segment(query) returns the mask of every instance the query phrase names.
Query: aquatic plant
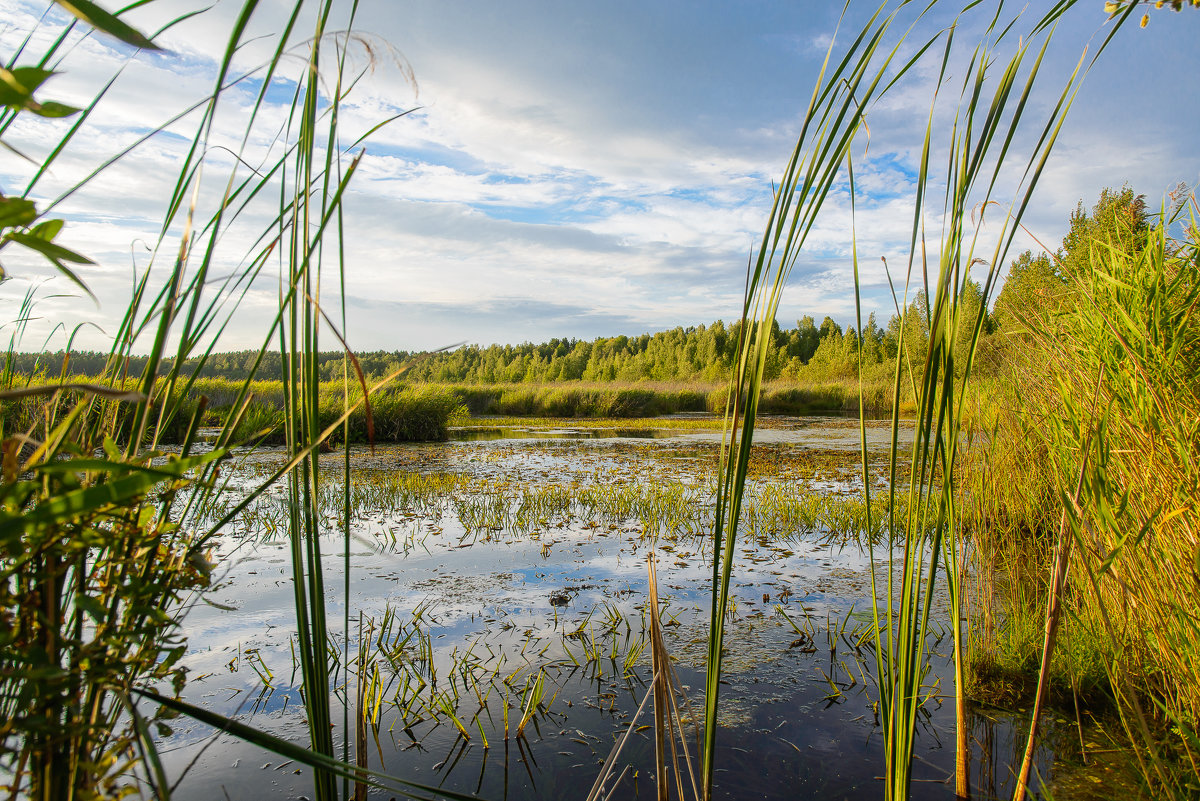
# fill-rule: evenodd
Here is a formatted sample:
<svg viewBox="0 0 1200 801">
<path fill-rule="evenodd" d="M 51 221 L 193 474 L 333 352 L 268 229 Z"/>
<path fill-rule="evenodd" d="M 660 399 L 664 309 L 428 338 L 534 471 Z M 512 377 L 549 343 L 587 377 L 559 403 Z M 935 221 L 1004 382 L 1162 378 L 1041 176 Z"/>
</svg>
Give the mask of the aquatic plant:
<svg viewBox="0 0 1200 801">
<path fill-rule="evenodd" d="M 711 797 L 714 772 L 718 706 L 726 620 L 731 601 L 729 589 L 754 430 L 769 353 L 769 335 L 789 271 L 850 150 L 865 107 L 872 100 L 899 47 L 880 52 L 883 38 L 894 18 L 881 9 L 872 16 L 845 56 L 834 63 L 832 43 L 803 119 L 801 132 L 776 193 L 762 241 L 749 267 L 737 362 L 725 400 L 726 436 L 723 442 L 714 529 L 714 553 L 702 757 L 701 787 L 704 799 Z M 876 75 L 867 72 L 877 56 L 884 65 Z"/>
<path fill-rule="evenodd" d="M 185 676 L 177 663 L 186 646 L 179 640 L 177 603 L 185 593 L 206 585 L 211 567 L 173 511 L 206 494 L 205 480 L 229 454 L 223 446 L 195 456 L 190 451 L 202 407 L 165 404 L 157 373 L 148 374 L 130 388 L 118 373 L 119 356 L 156 317 L 163 321 L 144 343 L 162 355 L 171 336 L 181 336 L 180 353 L 189 351 L 213 305 L 202 303 L 199 288 L 185 286 L 178 262 L 167 290 L 142 306 L 145 276 L 117 334 L 109 370 L 98 382 L 70 387 L 44 375 L 39 387 L 10 369 L 24 325 L 14 326 L 3 376 L 3 480 L 0 484 L 0 604 L 0 704 L 5 722 L 0 733 L 0 758 L 10 794 L 53 800 L 126 791 L 135 767 L 156 794 L 171 791 L 157 759 L 151 725 L 164 725 L 171 711 L 139 707 L 137 693 L 150 685 L 178 694 Z M 17 243 L 40 253 L 86 292 L 86 284 L 67 265 L 90 264 L 89 259 L 53 243 L 64 222 L 48 215 L 82 183 L 40 209 L 31 197 L 51 166 L 113 84 L 107 83 L 84 110 L 32 97 L 66 51 L 71 22 L 40 56 L 19 51 L 12 60 L 27 58 L 38 65 L 5 69 L 7 91 L 0 117 L 0 134 L 22 113 L 76 119 L 49 147 L 21 195 L 2 198 L 4 245 Z M 144 36 L 118 18 L 90 5 L 71 7 L 84 23 L 136 47 L 158 49 Z M 180 452 L 168 456 L 155 450 L 160 435 L 173 427 L 182 432 Z M 190 314 L 173 330 L 179 302 L 190 303 Z M 18 428 L 13 405 L 33 411 Z M 200 104 L 210 115 L 215 96 Z M 169 22 L 164 31 L 185 20 L 186 15 Z M 30 293 L 24 313 L 37 302 Z"/>
<path fill-rule="evenodd" d="M 937 147 L 946 156 L 945 194 L 939 220 L 926 226 L 927 202 L 933 183 L 930 160 L 935 152 L 935 114 L 942 102 L 941 79 L 931 101 L 916 181 L 913 225 L 903 296 L 896 299 L 902 327 L 923 324 L 929 332 L 916 350 L 905 338 L 896 355 L 892 398 L 892 449 L 886 534 L 892 544 L 892 563 L 904 566 L 898 587 L 893 585 L 891 564 L 875 594 L 876 678 L 886 753 L 885 797 L 907 798 L 929 623 L 938 572 L 942 569 L 950 599 L 959 715 L 957 791 L 968 794 L 963 666 L 961 529 L 956 510 L 955 471 L 965 387 L 983 325 L 987 299 L 1085 70 L 1082 58 L 1046 119 L 1032 124 L 1040 133 L 1025 159 L 1014 155 L 1018 132 L 1028 128 L 1027 106 L 1056 22 L 1074 3 L 1057 3 L 1009 48 L 1017 23 L 998 10 L 985 27 L 984 40 L 965 57 L 968 67 L 953 109 L 948 141 Z M 766 340 L 788 275 L 837 177 L 844 170 L 853 215 L 855 195 L 852 143 L 864 133 L 872 102 L 943 44 L 934 71 L 944 78 L 957 55 L 954 26 L 913 47 L 913 57 L 893 65 L 899 46 L 880 50 L 896 14 L 878 10 L 836 63 L 831 48 L 804 120 L 798 143 L 779 183 L 763 240 L 750 266 L 744 312 L 747 331 L 728 395 L 728 444 L 723 453 L 715 532 L 720 565 L 714 566 L 704 760 L 705 787 L 711 789 L 723 632 L 732 560 L 745 492 L 746 469 L 768 354 Z M 906 484 L 899 483 L 899 404 L 904 391 L 910 390 L 918 412 Z M 974 210 L 1000 224 L 990 259 L 981 257 L 980 224 Z M 1017 173 L 1014 200 L 1003 206 L 993 199 L 1009 169 Z M 982 302 L 965 303 L 971 270 L 983 264 Z M 864 417 L 860 411 L 865 504 L 871 510 Z M 916 267 L 921 277 L 920 308 L 909 305 Z M 851 246 L 857 304 L 861 298 L 857 244 Z M 929 249 L 925 229 L 940 230 L 942 239 Z M 903 511 L 895 501 L 903 492 L 909 496 Z"/>
<path fill-rule="evenodd" d="M 318 4 L 304 80 L 298 82 L 282 147 L 261 161 L 248 152 L 267 97 L 297 30 L 304 4 L 296 3 L 285 20 L 267 65 L 242 76 L 231 71 L 257 3 L 243 4 L 220 57 L 211 94 L 183 113 L 200 112 L 146 269 L 141 270 L 98 381 L 64 386 L 67 364 L 49 386 L 31 386 L 11 369 L 22 325 L 16 326 L 6 362 L 4 391 L 13 399 L 43 399 L 16 431 L 22 413 L 5 412 L 0 600 L 15 626 L 1 637 L 0 702 L 7 713 L 1 746 L 12 793 L 50 799 L 125 792 L 131 782 L 143 781 L 161 798 L 172 791 L 157 757 L 151 726 L 181 712 L 314 766 L 319 799 L 337 797 L 336 777 L 379 783 L 334 758 L 330 729 L 327 637 L 314 512 L 319 445 L 362 404 L 366 388 L 329 421 L 319 418 L 319 387 L 311 370 L 319 320 L 334 325 L 319 305 L 319 255 L 330 231 L 340 227 L 339 203 L 358 161 L 345 156 L 336 123 L 349 38 L 325 36 L 333 3 Z M 182 592 L 203 585 L 211 568 L 205 554 L 212 537 L 284 475 L 290 478 L 289 536 L 293 547 L 300 657 L 313 747 L 307 750 L 178 700 L 182 679 L 176 617 Z M 86 291 L 70 265 L 88 260 L 52 242 L 64 223 L 49 216 L 58 204 L 176 119 L 151 132 L 41 209 L 30 199 L 42 178 L 113 84 L 110 80 L 84 111 L 32 98 L 69 44 L 74 21 L 52 35 L 47 53 L 30 57 L 39 66 L 16 68 L 0 126 L 5 131 L 19 113 L 77 117 L 36 166 L 22 197 L 4 198 L 4 244 L 17 243 L 41 253 Z M 196 381 L 239 300 L 273 255 L 284 254 L 280 305 L 246 377 L 235 390 L 213 449 L 199 456 L 191 454 L 206 402 L 195 397 Z M 244 429 L 256 367 L 277 337 L 289 365 L 284 408 L 289 457 L 231 505 L 216 499 L 222 486 L 218 469 Z M 258 82 L 237 157 L 218 198 L 200 200 L 216 109 L 228 88 Z M 276 191 L 280 194 L 277 212 L 239 269 L 222 278 L 213 275 L 222 236 L 254 203 Z M 136 47 L 154 48 L 149 38 L 90 3 L 61 3 L 77 17 Z M 336 65 L 333 98 L 318 102 L 323 65 Z M 131 379 L 124 370 L 135 348 L 147 351 L 141 375 Z M 270 670 L 258 658 L 249 665 L 270 683 Z M 158 450 L 166 442 L 181 443 L 174 456 Z M 192 17 L 186 13 L 168 23 L 164 31 Z M 169 239 L 182 228 L 177 247 Z"/>
<path fill-rule="evenodd" d="M 929 325 L 927 352 L 897 356 L 896 393 L 901 391 L 904 360 L 925 361 L 916 390 L 918 421 L 909 470 L 907 515 L 903 519 L 890 512 L 887 529 L 902 538 L 904 573 L 894 607 L 890 570 L 886 591 L 886 621 L 897 630 L 887 638 L 888 658 L 882 661 L 878 676 L 889 765 L 887 786 L 890 797 L 907 795 L 913 736 L 933 591 L 941 558 L 951 609 L 958 733 L 957 793 L 969 795 L 964 686 L 965 642 L 961 623 L 963 567 L 961 526 L 956 509 L 955 468 L 967 381 L 982 328 L 988 298 L 1006 254 L 1077 87 L 1079 68 L 1070 76 L 1057 105 L 1042 126 L 1045 133 L 1027 157 L 1022 181 L 1003 216 L 991 259 L 978 258 L 979 223 L 971 224 L 973 205 L 987 210 L 1010 155 L 1009 146 L 1019 128 L 1055 23 L 1070 4 L 1057 6 L 1031 29 L 1000 71 L 999 81 L 989 74 L 994 51 L 1005 41 L 1007 29 L 995 18 L 987 33 L 996 37 L 974 49 L 969 76 L 964 81 L 948 149 L 951 168 L 941 222 L 940 260 L 933 271 L 925 261 L 923 198 L 928 180 L 924 171 L 918 180 L 906 296 L 914 263 L 920 265 L 922 275 L 934 274 L 937 280 L 922 287 L 927 305 L 922 311 Z M 964 302 L 971 268 L 980 262 L 986 269 L 981 301 L 973 311 Z M 922 159 L 928 159 L 934 126 L 931 110 Z M 988 166 L 984 156 L 996 145 L 1001 157 Z M 948 45 L 940 70 L 947 70 L 951 50 Z M 1031 49 L 1040 38 L 1040 51 Z M 957 344 L 966 339 L 965 351 Z M 1034 52 L 1031 66 L 1025 61 Z"/>
</svg>

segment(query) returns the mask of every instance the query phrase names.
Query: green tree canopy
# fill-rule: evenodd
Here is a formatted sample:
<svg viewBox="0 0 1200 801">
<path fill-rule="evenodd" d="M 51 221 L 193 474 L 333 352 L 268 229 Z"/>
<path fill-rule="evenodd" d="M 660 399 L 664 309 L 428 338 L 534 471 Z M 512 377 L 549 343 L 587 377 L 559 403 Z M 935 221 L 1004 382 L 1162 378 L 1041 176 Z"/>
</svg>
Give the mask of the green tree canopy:
<svg viewBox="0 0 1200 801">
<path fill-rule="evenodd" d="M 1069 230 L 1058 253 L 1058 268 L 1064 276 L 1079 276 L 1090 272 L 1091 259 L 1098 249 L 1112 248 L 1124 253 L 1136 253 L 1143 247 L 1149 224 L 1144 197 L 1125 185 L 1121 190 L 1103 189 L 1089 216 L 1080 202 L 1071 217 Z"/>
<path fill-rule="evenodd" d="M 1057 304 L 1064 289 L 1062 277 L 1046 253 L 1035 254 L 1027 249 L 1011 265 L 1002 289 L 996 301 L 993 314 L 997 331 L 1011 333 L 1023 328 L 1030 312 L 1037 309 L 1045 309 Z"/>
</svg>

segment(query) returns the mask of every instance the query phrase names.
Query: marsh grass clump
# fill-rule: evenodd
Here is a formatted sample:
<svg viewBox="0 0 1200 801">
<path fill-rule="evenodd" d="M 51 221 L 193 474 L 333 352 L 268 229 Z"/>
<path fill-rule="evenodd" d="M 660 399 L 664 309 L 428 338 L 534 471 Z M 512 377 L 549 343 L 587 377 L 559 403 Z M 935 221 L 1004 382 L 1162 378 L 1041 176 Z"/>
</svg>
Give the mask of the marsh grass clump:
<svg viewBox="0 0 1200 801">
<path fill-rule="evenodd" d="M 845 411 L 858 411 L 860 404 L 869 412 L 878 413 L 890 410 L 892 403 L 893 384 L 886 377 L 865 383 L 861 389 L 856 381 L 848 379 L 833 381 L 795 383 L 781 380 L 765 383 L 759 403 L 759 412 L 765 414 L 802 415 L 816 412 Z M 709 395 L 709 406 L 712 411 L 722 411 L 725 402 L 724 389 Z M 907 412 L 912 409 L 911 400 L 905 397 L 901 405 Z"/>
<path fill-rule="evenodd" d="M 462 394 L 466 405 L 476 414 L 493 414 L 520 417 L 532 416 L 558 418 L 640 418 L 691 411 L 706 411 L 704 392 L 696 389 L 668 386 L 564 386 L 551 384 L 539 386 L 518 385 L 489 388 L 454 388 L 450 390 Z"/>
<path fill-rule="evenodd" d="M 670 417 L 656 416 L 641 418 L 616 418 L 606 417 L 584 418 L 573 417 L 567 418 L 500 416 L 468 417 L 458 419 L 455 424 L 462 429 L 519 429 L 534 432 L 544 428 L 562 429 L 568 428 L 592 431 L 606 429 L 617 431 L 651 431 L 660 429 L 667 431 L 692 430 L 720 430 L 721 418 L 705 415 Z"/>
<path fill-rule="evenodd" d="M 1037 691 L 1037 675 L 1041 660 L 1044 629 L 1044 609 L 1040 602 L 1044 597 L 1044 591 L 1031 598 L 1025 598 L 1025 607 L 997 612 L 996 630 L 987 642 L 973 640 L 965 676 L 967 697 L 973 702 L 1007 710 L 1028 708 L 1033 704 Z M 1105 633 L 1081 622 L 1065 633 L 1050 667 L 1050 690 L 1047 699 L 1050 709 L 1074 718 L 1081 711 L 1093 716 L 1113 712 L 1116 697 L 1106 663 L 1109 650 Z"/>
<path fill-rule="evenodd" d="M 458 395 L 446 388 L 434 385 L 403 386 L 381 390 L 372 395 L 370 425 L 360 389 L 355 387 L 347 394 L 340 382 L 324 382 L 319 391 L 318 418 L 323 429 L 342 419 L 348 404 L 354 407 L 342 427 L 335 427 L 328 440 L 330 445 L 340 444 L 346 436 L 352 444 L 436 441 L 446 440 L 449 427 L 462 423 L 469 413 Z M 212 378 L 177 384 L 162 402 L 174 411 L 155 432 L 158 443 L 177 446 L 183 443 L 192 417 L 198 413 L 204 426 L 223 428 L 227 423 L 237 422 L 230 435 L 235 441 L 277 446 L 285 442 L 286 403 L 282 383 L 257 379 L 239 384 L 230 380 Z M 100 385 L 135 392 L 140 382 L 130 378 L 115 380 L 110 376 L 48 377 L 45 373 L 33 375 L 15 374 L 9 379 L 12 386 L 36 386 L 53 381 L 56 385 Z M 27 430 L 45 414 L 45 399 L 19 397 L 5 403 L 0 411 L 9 430 Z M 99 413 L 110 418 L 115 441 L 125 443 L 132 435 L 135 416 L 130 406 L 98 397 L 95 402 L 103 408 Z M 60 396 L 56 402 L 59 413 L 66 401 Z"/>
<path fill-rule="evenodd" d="M 6 432 L 26 432 L 42 427 L 47 419 L 61 419 L 68 414 L 80 393 L 90 399 L 89 416 L 105 427 L 115 442 L 125 445 L 133 438 L 138 415 L 137 407 L 128 400 L 139 394 L 141 382 L 128 377 L 122 378 L 105 375 L 68 380 L 60 376 L 43 373 L 31 374 L 8 373 L 2 379 L 9 396 L 0 407 L 0 418 Z M 185 397 L 181 392 L 172 397 L 158 399 L 154 405 L 160 410 L 169 409 L 171 414 L 163 416 L 153 432 L 153 439 L 161 444 L 182 445 L 193 426 L 193 417 L 203 421 L 207 403 L 198 396 Z M 45 387 L 62 387 L 62 392 L 30 391 Z"/>
</svg>

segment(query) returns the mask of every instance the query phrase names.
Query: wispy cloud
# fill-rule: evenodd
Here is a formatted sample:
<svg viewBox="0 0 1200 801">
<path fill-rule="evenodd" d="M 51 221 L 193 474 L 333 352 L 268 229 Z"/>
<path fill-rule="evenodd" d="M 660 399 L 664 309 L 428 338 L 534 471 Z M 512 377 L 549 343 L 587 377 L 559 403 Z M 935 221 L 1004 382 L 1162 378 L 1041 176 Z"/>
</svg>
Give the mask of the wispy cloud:
<svg viewBox="0 0 1200 801">
<path fill-rule="evenodd" d="M 357 348 L 414 349 L 463 340 L 482 343 L 632 333 L 737 316 L 747 257 L 759 242 L 775 177 L 790 151 L 839 10 L 789 4 L 705 7 L 682 18 L 676 9 L 632 3 L 582 8 L 542 1 L 464 6 L 430 1 L 405 4 L 402 16 L 360 17 L 367 44 L 353 49 L 358 63 L 375 62 L 341 114 L 346 143 L 386 117 L 415 108 L 374 135 L 348 197 L 347 302 L 355 311 L 348 335 Z M 1172 24 L 1124 33 L 1082 91 L 1026 221 L 1051 246 L 1059 240 L 1076 201 L 1091 202 L 1103 186 L 1127 183 L 1152 195 L 1200 175 L 1200 159 L 1191 143 L 1200 112 L 1163 82 L 1130 76 L 1193 73 L 1200 59 L 1194 48 L 1200 15 L 1180 14 Z M 780 322 L 802 314 L 850 319 L 850 231 L 855 230 L 867 296 L 885 319 L 892 309 L 880 256 L 902 272 L 912 227 L 912 188 L 936 73 L 924 68 L 870 110 L 870 149 L 856 149 L 857 217 L 852 221 L 846 183 L 839 183 L 794 270 Z M 137 54 L 92 36 L 78 43 L 46 90 L 69 102 L 85 102 L 114 71 L 125 70 L 96 113 L 35 194 L 43 203 L 69 188 L 98 163 L 209 92 L 233 6 L 220 5 L 167 38 L 171 54 Z M 99 312 L 86 298 L 44 300 L 25 346 L 36 347 L 52 330 L 113 319 L 128 295 L 133 264 L 144 270 L 187 139 L 177 134 L 155 137 L 76 194 L 61 210 L 69 222 L 64 241 L 98 260 L 84 274 L 102 302 Z M 276 153 L 291 87 L 303 64 L 285 62 L 284 85 L 272 92 L 245 156 L 256 166 Z M 265 279 L 251 291 L 224 344 L 236 349 L 262 341 L 261 322 L 277 290 Z M 1065 76 L 1103 19 L 1096 7 L 1069 18 L 1050 69 Z M 216 141 L 235 151 L 258 84 L 248 81 L 223 100 Z M 270 214 L 253 208 L 224 234 L 220 272 L 233 271 Z M 0 298 L 12 308 L 31 282 L 44 281 L 54 272 L 34 259 L 13 257 Z M 0 0 L 8 27 L 0 32 L 0 46 L 10 53 L 43 10 L 23 0 Z M 5 135 L 10 143 L 38 154 L 64 124 L 23 119 Z M 2 190 L 18 191 L 31 171 L 6 155 L 0 167 Z M 184 9 L 179 3 L 156 3 L 138 11 L 150 30 Z M 209 152 L 210 192 L 223 189 L 219 168 L 234 164 L 228 151 Z M 284 2 L 264 3 L 254 31 L 277 30 Z M 270 55 L 265 38 L 240 53 L 237 69 L 248 69 Z M 959 37 L 966 41 L 983 24 L 973 17 L 962 22 Z M 958 65 L 941 91 L 955 94 L 964 76 Z M 933 16 L 922 30 L 930 36 L 954 19 Z M 1034 98 L 1031 115 L 1057 97 L 1049 88 Z M 104 337 L 87 327 L 79 341 L 103 348 Z M 47 295 L 69 287 L 55 279 L 40 290 Z M 951 121 L 938 115 L 935 130 L 944 134 Z M 863 20 L 854 15 L 839 37 Z"/>
</svg>

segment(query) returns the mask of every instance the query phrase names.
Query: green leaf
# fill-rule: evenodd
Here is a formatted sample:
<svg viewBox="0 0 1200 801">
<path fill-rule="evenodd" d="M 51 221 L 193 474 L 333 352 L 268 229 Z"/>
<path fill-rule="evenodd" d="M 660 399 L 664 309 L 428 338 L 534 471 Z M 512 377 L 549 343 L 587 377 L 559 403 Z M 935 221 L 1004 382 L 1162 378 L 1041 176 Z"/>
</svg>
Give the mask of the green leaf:
<svg viewBox="0 0 1200 801">
<path fill-rule="evenodd" d="M 53 118 L 69 116 L 78 112 L 78 108 L 57 102 L 40 103 L 34 99 L 33 94 L 48 78 L 55 74 L 53 71 L 34 67 L 18 67 L 11 70 L 0 67 L 0 104 L 18 110 L 27 110 L 39 116 Z"/>
<path fill-rule="evenodd" d="M 24 88 L 25 93 L 31 95 L 50 77 L 56 73 L 52 70 L 36 67 L 16 67 L 8 74 Z"/>
<path fill-rule="evenodd" d="M 85 264 L 94 264 L 91 260 L 73 251 L 29 233 L 16 231 L 6 234 L 0 244 L 6 241 L 14 241 L 42 254 L 55 265 L 57 269 L 98 303 L 98 299 L 86 284 L 63 262 L 68 261 Z"/>
<path fill-rule="evenodd" d="M 52 219 L 41 223 L 34 227 L 28 232 L 32 235 L 49 242 L 54 240 L 63 227 L 64 221 L 60 219 Z"/>
<path fill-rule="evenodd" d="M 47 118 L 60 118 L 69 116 L 78 113 L 81 109 L 61 103 L 50 101 L 52 102 L 29 104 L 27 107 L 29 111 L 39 116 Z"/>
<path fill-rule="evenodd" d="M 33 202 L 21 197 L 0 197 L 0 227 L 9 227 L 24 226 L 34 221 L 37 216 L 36 208 Z"/>
<path fill-rule="evenodd" d="M 41 236 L 22 232 L 11 232 L 4 237 L 45 255 L 51 261 L 67 261 L 80 264 L 95 264 L 92 260 L 69 249 L 45 240 Z"/>
<path fill-rule="evenodd" d="M 118 18 L 89 0 L 55 0 L 56 4 L 94 28 L 133 46 L 150 50 L 162 50 L 153 43 L 142 34 Z"/>
<path fill-rule="evenodd" d="M 140 473 L 173 479 L 178 477 L 178 471 L 171 468 L 170 462 L 160 467 L 144 467 L 123 462 L 92 458 L 79 458 L 67 460 L 58 460 L 36 466 L 32 469 L 39 474 L 57 474 L 91 472 L 107 472 L 114 475 L 122 475 Z"/>
<path fill-rule="evenodd" d="M 102 622 L 106 614 L 105 608 L 95 599 L 90 596 L 84 595 L 80 595 L 75 600 L 76 604 L 96 622 L 98 623 Z"/>
<path fill-rule="evenodd" d="M 59 271 L 80 288 L 98 304 L 99 302 L 95 295 L 85 283 L 73 271 L 60 261 L 51 259 Z"/>
<path fill-rule="evenodd" d="M 24 512 L 0 514 L 0 544 L 19 537 L 24 533 L 39 527 L 58 525 L 72 519 L 93 513 L 111 504 L 120 504 L 145 493 L 167 478 L 181 478 L 190 470 L 224 456 L 224 449 L 217 449 L 205 454 L 169 462 L 158 467 L 155 473 L 142 471 L 101 484 L 63 494 L 39 504 L 34 509 Z"/>
<path fill-rule="evenodd" d="M 47 78 L 56 73 L 52 71 L 34 67 L 17 67 L 11 70 L 0 67 L 0 103 L 10 106 L 23 107 L 32 101 L 33 94 Z"/>
</svg>

